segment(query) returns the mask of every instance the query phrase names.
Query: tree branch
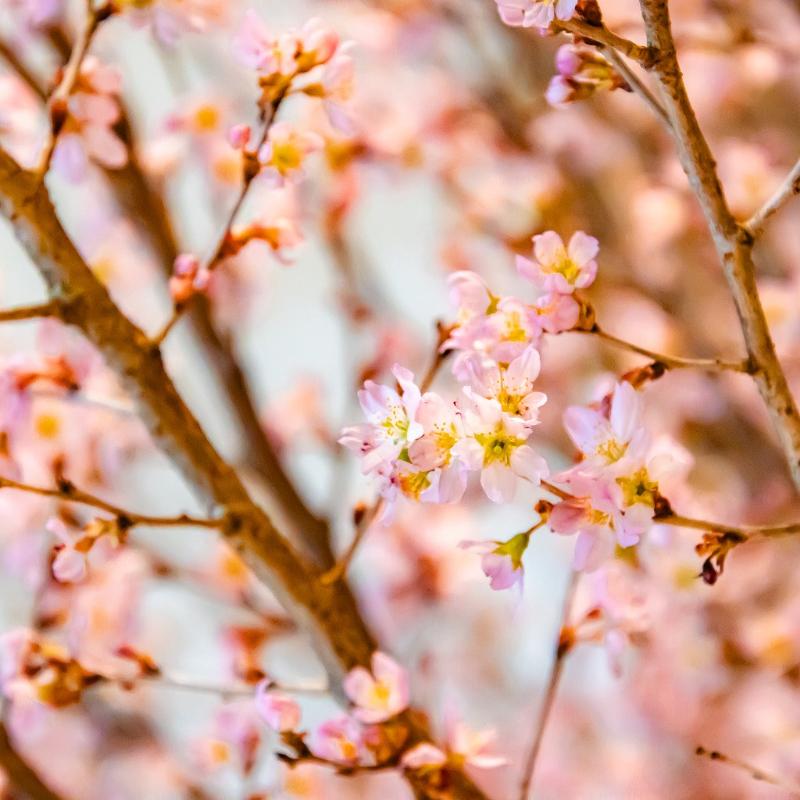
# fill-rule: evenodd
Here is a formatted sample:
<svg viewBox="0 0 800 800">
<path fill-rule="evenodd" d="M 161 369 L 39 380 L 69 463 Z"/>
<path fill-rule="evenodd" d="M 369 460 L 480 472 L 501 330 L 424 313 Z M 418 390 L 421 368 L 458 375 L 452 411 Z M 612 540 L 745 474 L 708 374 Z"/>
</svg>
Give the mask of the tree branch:
<svg viewBox="0 0 800 800">
<path fill-rule="evenodd" d="M 779 439 L 796 486 L 800 489 L 800 416 L 775 350 L 756 286 L 752 235 L 738 224 L 729 209 L 717 174 L 715 161 L 692 108 L 683 80 L 672 35 L 667 0 L 639 0 L 650 45 L 657 54 L 653 69 L 659 81 L 664 105 L 668 113 L 682 166 L 699 201 L 709 228 L 733 298 L 755 380 Z"/>
<path fill-rule="evenodd" d="M 565 21 L 555 21 L 551 26 L 552 30 L 569 32 L 595 43 L 599 43 L 620 52 L 649 70 L 655 59 L 655 52 L 652 47 L 639 45 L 614 33 L 603 25 L 593 25 L 577 18 Z"/>
<path fill-rule="evenodd" d="M 185 514 L 170 517 L 146 515 L 126 510 L 79 489 L 70 482 L 62 480 L 57 488 L 50 488 L 31 485 L 0 476 L 0 489 L 11 489 L 50 498 L 89 506 L 106 512 L 126 523 L 128 527 L 135 526 L 166 527 L 191 526 L 221 529 L 227 522 L 223 519 L 196 518 Z"/>
<path fill-rule="evenodd" d="M 61 307 L 59 302 L 54 299 L 45 303 L 34 305 L 3 310 L 0 310 L 0 322 L 20 321 L 46 317 L 59 317 L 61 312 Z"/>
<path fill-rule="evenodd" d="M 762 232 L 766 222 L 794 197 L 800 194 L 800 160 L 799 158 L 776 191 L 754 215 L 744 224 L 744 228 L 751 236 L 756 237 Z"/>
<path fill-rule="evenodd" d="M 308 634 L 329 674 L 332 688 L 342 697 L 342 679 L 356 665 L 368 666 L 375 646 L 346 583 L 321 584 L 316 569 L 305 562 L 251 498 L 234 470 L 220 457 L 166 373 L 158 349 L 151 347 L 146 335 L 119 311 L 102 285 L 91 272 L 61 226 L 48 195 L 36 175 L 24 170 L 6 153 L 0 149 L 0 207 L 42 275 L 52 296 L 64 301 L 64 321 L 79 328 L 104 355 L 110 367 L 118 374 L 157 445 L 172 459 L 189 484 L 210 508 L 215 507 L 229 518 L 224 537 Z M 453 773 L 455 798 L 482 800 L 486 796 L 462 773 Z M 410 742 L 431 740 L 426 726 L 412 713 L 403 717 L 410 730 Z"/>
<path fill-rule="evenodd" d="M 64 800 L 61 796 L 47 786 L 30 766 L 19 754 L 13 744 L 5 724 L 0 721 L 0 764 L 12 788 L 20 792 L 31 800 Z"/>
</svg>

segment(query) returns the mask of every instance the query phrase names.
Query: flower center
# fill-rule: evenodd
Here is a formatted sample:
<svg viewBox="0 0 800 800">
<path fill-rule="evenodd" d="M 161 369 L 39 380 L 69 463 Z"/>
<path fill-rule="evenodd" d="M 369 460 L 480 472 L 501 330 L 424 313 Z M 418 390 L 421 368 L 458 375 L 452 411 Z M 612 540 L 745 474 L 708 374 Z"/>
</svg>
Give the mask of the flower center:
<svg viewBox="0 0 800 800">
<path fill-rule="evenodd" d="M 475 439 L 484 449 L 484 467 L 498 462 L 510 467 L 510 459 L 514 450 L 525 443 L 525 440 L 508 434 L 500 424 L 492 433 L 475 434 Z"/>
<path fill-rule="evenodd" d="M 615 439 L 611 438 L 599 445 L 596 449 L 596 453 L 602 457 L 609 465 L 618 461 L 625 455 L 627 449 L 627 443 L 623 443 L 619 442 Z"/>
<path fill-rule="evenodd" d="M 631 506 L 637 503 L 642 503 L 655 508 L 655 503 L 658 493 L 658 483 L 651 480 L 646 469 L 644 467 L 637 472 L 627 477 L 617 478 L 617 483 L 622 488 L 625 505 Z"/>
</svg>

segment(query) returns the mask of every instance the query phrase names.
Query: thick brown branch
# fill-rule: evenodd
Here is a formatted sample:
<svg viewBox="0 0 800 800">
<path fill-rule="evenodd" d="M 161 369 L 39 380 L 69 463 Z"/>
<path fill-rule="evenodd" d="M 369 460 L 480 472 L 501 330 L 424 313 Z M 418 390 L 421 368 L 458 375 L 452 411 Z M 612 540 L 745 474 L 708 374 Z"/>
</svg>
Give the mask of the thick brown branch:
<svg viewBox="0 0 800 800">
<path fill-rule="evenodd" d="M 343 676 L 355 665 L 367 666 L 375 646 L 345 582 L 325 585 L 318 580 L 319 572 L 300 557 L 251 498 L 234 470 L 221 458 L 166 374 L 159 351 L 151 347 L 144 333 L 119 311 L 102 285 L 91 272 L 61 226 L 46 190 L 34 174 L 25 171 L 6 153 L 0 150 L 0 208 L 41 273 L 52 295 L 64 302 L 64 321 L 77 326 L 104 355 L 110 367 L 118 374 L 155 442 L 168 454 L 202 501 L 227 516 L 226 540 L 237 550 L 259 579 L 268 585 L 288 612 L 308 633 L 329 674 L 332 688 L 340 693 Z M 479 800 L 485 795 L 461 773 L 455 774 L 455 797 Z M 428 732 L 414 715 L 407 718 L 412 742 L 430 738 Z"/>
<path fill-rule="evenodd" d="M 0 721 L 0 766 L 5 774 L 9 783 L 12 788 L 30 800 L 64 800 L 61 796 L 47 786 L 23 758 L 19 755 L 12 742 L 6 726 Z"/>
<path fill-rule="evenodd" d="M 697 120 L 685 87 L 672 35 L 667 0 L 640 0 L 649 46 L 659 54 L 653 68 L 661 87 L 664 106 L 668 113 L 682 166 L 699 201 L 715 244 L 735 305 L 755 380 L 779 439 L 796 486 L 800 489 L 800 415 L 775 351 L 757 289 L 752 255 L 753 237 L 737 223 L 729 209 L 717 174 L 715 161 Z"/>
</svg>

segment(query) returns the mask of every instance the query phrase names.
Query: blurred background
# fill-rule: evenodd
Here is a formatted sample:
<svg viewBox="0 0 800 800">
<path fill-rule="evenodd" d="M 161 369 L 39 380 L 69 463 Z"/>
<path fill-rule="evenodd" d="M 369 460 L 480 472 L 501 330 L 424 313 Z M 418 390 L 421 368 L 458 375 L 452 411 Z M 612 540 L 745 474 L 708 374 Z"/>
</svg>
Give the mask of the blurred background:
<svg viewBox="0 0 800 800">
<path fill-rule="evenodd" d="M 555 109 L 544 98 L 561 38 L 503 26 L 491 0 L 357 0 L 207 2 L 203 32 L 187 32 L 174 43 L 159 42 L 146 15 L 122 14 L 103 25 L 90 52 L 120 69 L 131 161 L 120 171 L 93 166 L 79 184 L 53 173 L 47 181 L 64 226 L 122 309 L 143 329 L 155 334 L 171 314 L 166 278 L 176 254 L 212 250 L 239 187 L 241 157 L 226 141 L 231 125 L 257 122 L 255 75 L 233 59 L 231 40 L 249 6 L 277 33 L 318 16 L 355 46 L 354 136 L 336 133 L 312 98 L 291 97 L 280 115 L 325 136 L 325 151 L 310 158 L 305 182 L 277 190 L 256 180 L 238 220 L 285 220 L 300 236 L 278 252 L 255 241 L 214 274 L 204 321 L 183 318 L 164 346 L 167 368 L 216 445 L 288 533 L 292 489 L 263 482 L 264 449 L 242 423 L 241 395 L 222 379 L 232 358 L 241 368 L 264 439 L 316 519 L 329 521 L 335 552 L 350 543 L 354 504 L 373 501 L 374 489 L 336 442 L 341 426 L 362 421 L 355 394 L 365 377 L 388 382 L 395 361 L 422 375 L 434 359 L 438 322 L 454 321 L 445 280 L 456 269 L 473 269 L 497 292 L 531 299 L 530 286 L 516 276 L 513 253 L 528 254 L 534 233 L 584 231 L 600 239 L 599 276 L 589 295 L 605 330 L 665 353 L 736 358 L 742 351 L 739 327 L 704 223 L 665 131 L 638 97 L 619 88 Z M 65 798 L 108 800 L 194 798 L 407 798 L 411 792 L 396 775 L 337 777 L 318 765 L 287 771 L 273 756 L 278 743 L 265 727 L 248 764 L 247 691 L 227 697 L 218 687 L 241 687 L 260 669 L 282 681 L 320 685 L 325 675 L 304 638 L 212 532 L 195 529 L 134 530 L 127 546 L 82 585 L 61 587 L 50 576 L 49 502 L 5 490 L 0 496 L 0 621 L 3 631 L 35 624 L 83 660 L 104 659 L 123 641 L 150 655 L 173 682 L 90 688 L 77 705 L 57 710 L 8 705 L 6 719 L 23 751 Z M 800 781 L 800 596 L 793 568 L 799 545 L 790 539 L 749 544 L 733 553 L 717 586 L 698 581 L 697 532 L 656 528 L 631 557 L 581 581 L 575 620 L 606 597 L 608 611 L 625 619 L 630 640 L 616 675 L 601 642 L 586 642 L 572 651 L 541 754 L 536 799 L 779 798 L 798 796 L 694 755 L 697 745 L 721 750 L 794 782 Z M 553 654 L 574 543 L 542 529 L 528 548 L 523 598 L 490 590 L 476 557 L 456 547 L 464 539 L 505 539 L 531 525 L 538 491 L 526 488 L 511 507 L 495 507 L 475 488 L 455 507 L 402 504 L 392 525 L 373 527 L 353 563 L 351 579 L 364 613 L 382 643 L 411 672 L 413 697 L 440 730 L 453 712 L 477 728 L 493 727 L 508 766 L 474 775 L 492 798 L 512 798 Z M 800 153 L 800 5 L 789 0 L 674 0 L 670 4 L 686 79 L 734 211 L 744 219 L 765 201 Z M 80 337 L 49 322 L 1 326 L 3 374 L 45 352 L 82 364 L 81 391 L 31 388 L 32 412 L 15 439 L 14 455 L 30 483 L 49 484 L 56 465 L 78 485 L 143 513 L 199 512 L 190 490 L 149 440 L 124 394 Z M 746 376 L 671 372 L 645 391 L 651 429 L 680 443 L 693 466 L 669 498 L 685 514 L 735 523 L 768 524 L 798 517 L 794 492 L 755 388 Z M 24 164 L 35 164 L 47 121 L 34 86 L 47 87 L 74 38 L 83 4 L 66 1 L 41 23 L 29 24 L 25 1 L 0 0 L 0 142 Z M 548 394 L 536 442 L 554 469 L 571 464 L 572 449 L 560 422 L 564 407 L 600 399 L 622 372 L 645 362 L 584 335 L 566 334 L 546 340 L 540 389 Z M 796 390 L 800 379 L 800 209 L 795 205 L 775 219 L 757 253 L 759 284 L 781 358 Z M 41 301 L 44 287 L 6 224 L 0 224 L 0 303 L 3 308 Z M 607 27 L 638 42 L 645 39 L 634 0 L 603 0 Z M 335 712 L 333 700 L 312 693 L 300 699 L 309 728 Z M 434 384 L 444 395 L 457 387 L 445 368 Z"/>
</svg>

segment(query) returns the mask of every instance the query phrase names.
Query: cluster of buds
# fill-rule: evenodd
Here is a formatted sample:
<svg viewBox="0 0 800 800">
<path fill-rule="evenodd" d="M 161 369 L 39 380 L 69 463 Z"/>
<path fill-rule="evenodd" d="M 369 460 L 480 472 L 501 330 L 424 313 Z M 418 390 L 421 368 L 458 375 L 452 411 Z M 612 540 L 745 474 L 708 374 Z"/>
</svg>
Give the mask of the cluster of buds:
<svg viewBox="0 0 800 800">
<path fill-rule="evenodd" d="M 714 585 L 723 572 L 726 559 L 729 553 L 737 546 L 747 540 L 743 534 L 733 531 L 705 533 L 701 541 L 694 548 L 698 556 L 706 556 L 702 566 L 701 577 L 706 584 Z"/>
<path fill-rule="evenodd" d="M 41 638 L 32 631 L 19 630 L 6 633 L 2 642 L 3 668 L 3 693 L 8 697 L 24 695 L 31 697 L 41 703 L 58 708 L 62 708 L 79 703 L 84 690 L 102 680 L 102 676 L 86 669 L 60 644 Z"/>
<path fill-rule="evenodd" d="M 200 263 L 199 259 L 192 254 L 181 254 L 176 259 L 173 266 L 173 274 L 169 281 L 169 288 L 170 294 L 176 306 L 182 306 L 196 294 L 205 292 L 208 287 L 210 279 L 210 271 Z"/>
<path fill-rule="evenodd" d="M 573 44 L 565 44 L 557 51 L 555 63 L 558 74 L 552 78 L 546 92 L 546 98 L 550 104 L 557 107 L 566 105 L 573 102 L 587 99 L 599 91 L 619 89 L 630 90 L 627 84 L 608 61 L 594 49 Z"/>
<path fill-rule="evenodd" d="M 90 553 L 115 549 L 125 542 L 131 524 L 129 520 L 117 518 L 95 518 L 77 532 L 71 531 L 61 518 L 53 517 L 46 525 L 48 531 L 55 535 L 59 542 L 54 548 L 54 556 L 51 569 L 55 579 L 63 583 L 77 583 L 85 579 L 88 574 Z"/>
</svg>

